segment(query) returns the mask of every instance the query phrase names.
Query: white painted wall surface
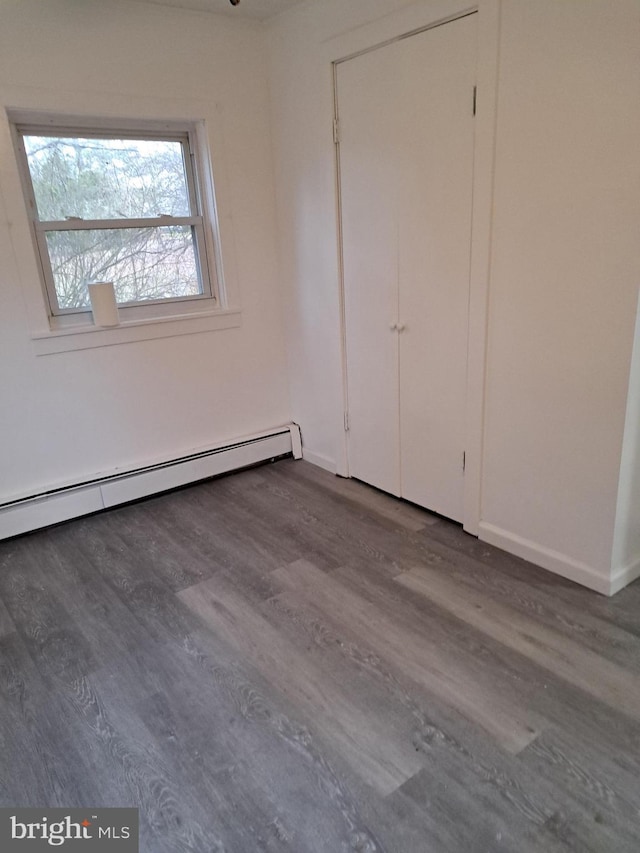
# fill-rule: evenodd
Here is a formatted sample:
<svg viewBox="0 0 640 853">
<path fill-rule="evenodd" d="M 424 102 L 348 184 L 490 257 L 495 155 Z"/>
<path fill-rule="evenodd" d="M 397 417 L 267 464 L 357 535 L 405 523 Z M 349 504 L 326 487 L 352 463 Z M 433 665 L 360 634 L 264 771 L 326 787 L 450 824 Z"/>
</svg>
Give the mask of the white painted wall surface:
<svg viewBox="0 0 640 853">
<path fill-rule="evenodd" d="M 497 135 L 482 496 L 482 521 L 531 549 L 531 557 L 570 574 L 585 569 L 603 578 L 609 577 L 629 373 L 640 272 L 640 148 L 640 4 L 635 0 L 561 0 L 506 0 L 502 4 Z"/>
<path fill-rule="evenodd" d="M 635 339 L 630 378 L 618 497 L 614 542 L 612 582 L 615 588 L 620 588 L 640 574 L 640 300 L 636 321 Z"/>
<path fill-rule="evenodd" d="M 178 456 L 193 449 L 266 429 L 289 420 L 285 354 L 278 289 L 274 198 L 264 34 L 260 24 L 134 2 L 80 3 L 69 0 L 1 0 L 0 9 L 0 184 L 3 200 L 0 213 L 0 499 L 159 458 Z M 236 328 L 36 357 L 30 334 L 47 326 L 4 111 L 7 105 L 93 115 L 198 118 L 207 120 L 220 208 L 224 260 L 233 297 L 242 303 L 242 325 Z"/>
<path fill-rule="evenodd" d="M 613 541 L 639 276 L 640 166 L 640 3 L 636 0 L 502 0 L 492 223 L 487 365 L 483 448 L 479 467 L 481 536 L 552 569 L 607 592 L 611 582 Z M 408 4 L 395 0 L 327 0 L 305 4 L 279 17 L 269 28 L 279 222 L 283 278 L 287 293 L 289 354 L 293 416 L 301 423 L 307 452 L 330 467 L 346 470 L 343 446 L 336 201 L 331 123 L 332 109 L 330 60 L 380 41 L 393 31 L 404 32 L 448 6 L 436 0 Z M 480 13 L 493 8 L 495 3 L 480 0 Z"/>
</svg>

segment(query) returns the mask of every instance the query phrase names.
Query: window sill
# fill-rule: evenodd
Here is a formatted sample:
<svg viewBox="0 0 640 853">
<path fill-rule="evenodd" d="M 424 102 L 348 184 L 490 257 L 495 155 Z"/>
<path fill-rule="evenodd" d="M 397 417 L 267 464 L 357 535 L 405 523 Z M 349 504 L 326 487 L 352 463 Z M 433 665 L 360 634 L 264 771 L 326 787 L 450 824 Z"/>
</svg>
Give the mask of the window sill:
<svg viewBox="0 0 640 853">
<path fill-rule="evenodd" d="M 167 337 L 208 332 L 237 327 L 241 326 L 241 313 L 239 309 L 229 309 L 193 314 L 176 315 L 162 318 L 151 318 L 125 321 L 114 327 L 97 327 L 91 324 L 81 325 L 40 333 L 35 333 L 31 336 L 36 356 L 42 356 L 92 348 L 124 344 Z"/>
</svg>

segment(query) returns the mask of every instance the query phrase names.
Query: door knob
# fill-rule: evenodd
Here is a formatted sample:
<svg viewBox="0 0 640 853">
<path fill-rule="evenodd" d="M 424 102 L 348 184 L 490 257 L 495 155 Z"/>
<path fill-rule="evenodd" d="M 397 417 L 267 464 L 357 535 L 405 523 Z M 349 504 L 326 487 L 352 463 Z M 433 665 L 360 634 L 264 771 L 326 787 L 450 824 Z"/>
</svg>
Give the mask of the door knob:
<svg viewBox="0 0 640 853">
<path fill-rule="evenodd" d="M 398 332 L 401 332 L 405 330 L 406 326 L 404 323 L 397 323 L 396 326 Z"/>
<path fill-rule="evenodd" d="M 390 323 L 389 329 L 393 331 L 398 329 L 398 324 L 396 323 L 392 323 L 391 325 Z"/>
</svg>

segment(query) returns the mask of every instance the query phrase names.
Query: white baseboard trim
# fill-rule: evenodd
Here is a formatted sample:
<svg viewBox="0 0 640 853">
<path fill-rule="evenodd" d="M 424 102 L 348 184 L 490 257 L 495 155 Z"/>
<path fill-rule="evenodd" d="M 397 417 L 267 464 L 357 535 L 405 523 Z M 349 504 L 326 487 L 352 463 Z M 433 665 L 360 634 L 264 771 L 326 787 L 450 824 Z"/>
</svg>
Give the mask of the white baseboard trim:
<svg viewBox="0 0 640 853">
<path fill-rule="evenodd" d="M 97 476 L 95 480 L 67 486 L 57 486 L 49 491 L 8 502 L 0 506 L 0 539 L 4 539 L 171 489 L 294 452 L 297 426 L 287 425 L 268 432 L 240 438 L 236 441 L 197 451 L 182 457 L 155 462 L 127 472 Z"/>
<path fill-rule="evenodd" d="M 640 556 L 635 560 L 629 564 L 613 571 L 610 582 L 610 590 L 609 594 L 613 595 L 635 580 L 640 576 Z"/>
<path fill-rule="evenodd" d="M 479 529 L 479 539 L 493 545 L 568 579 L 608 596 L 613 594 L 611 587 L 611 578 L 601 574 L 588 565 L 575 560 L 560 552 L 550 549 L 486 522 L 480 522 Z"/>
<path fill-rule="evenodd" d="M 309 450 L 303 447 L 302 452 L 302 458 L 307 461 L 335 475 L 337 471 L 336 461 L 321 454 Z"/>
</svg>

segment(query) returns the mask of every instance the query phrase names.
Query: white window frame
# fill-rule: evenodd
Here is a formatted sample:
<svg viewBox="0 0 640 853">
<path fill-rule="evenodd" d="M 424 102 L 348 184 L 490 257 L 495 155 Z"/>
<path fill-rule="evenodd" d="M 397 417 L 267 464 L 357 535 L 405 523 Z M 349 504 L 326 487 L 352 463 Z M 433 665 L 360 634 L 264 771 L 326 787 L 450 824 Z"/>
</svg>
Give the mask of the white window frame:
<svg viewBox="0 0 640 853">
<path fill-rule="evenodd" d="M 158 320 L 208 313 L 224 308 L 218 226 L 211 172 L 204 153 L 206 147 L 201 138 L 204 126 L 197 122 L 158 121 L 68 117 L 54 114 L 23 114 L 12 110 L 11 127 L 43 291 L 52 331 L 92 325 L 91 308 L 59 308 L 46 239 L 47 232 L 67 230 L 120 229 L 144 227 L 155 228 L 170 224 L 191 226 L 194 237 L 194 246 L 201 293 L 187 296 L 119 303 L 119 313 L 122 322 Z M 159 216 L 140 219 L 118 219 L 43 221 L 39 219 L 35 196 L 23 137 L 26 135 L 58 136 L 62 138 L 151 139 L 174 141 L 182 143 L 186 179 L 191 215 L 187 217 Z"/>
</svg>

